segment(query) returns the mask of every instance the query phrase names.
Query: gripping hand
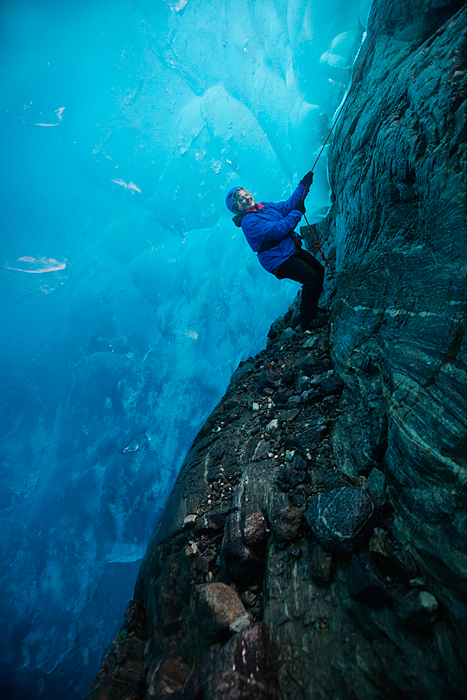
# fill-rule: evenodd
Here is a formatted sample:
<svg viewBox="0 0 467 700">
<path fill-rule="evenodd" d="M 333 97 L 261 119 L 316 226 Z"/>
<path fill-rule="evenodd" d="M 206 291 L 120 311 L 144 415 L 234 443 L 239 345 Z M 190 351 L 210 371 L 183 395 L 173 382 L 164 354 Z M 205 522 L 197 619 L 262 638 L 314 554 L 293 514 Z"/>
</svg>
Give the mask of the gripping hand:
<svg viewBox="0 0 467 700">
<path fill-rule="evenodd" d="M 313 173 L 314 172 L 310 171 L 301 179 L 300 183 L 305 186 L 310 187 L 313 182 Z"/>
<path fill-rule="evenodd" d="M 295 209 L 297 210 L 303 215 L 305 214 L 306 210 L 304 202 L 301 200 L 295 205 Z"/>
</svg>

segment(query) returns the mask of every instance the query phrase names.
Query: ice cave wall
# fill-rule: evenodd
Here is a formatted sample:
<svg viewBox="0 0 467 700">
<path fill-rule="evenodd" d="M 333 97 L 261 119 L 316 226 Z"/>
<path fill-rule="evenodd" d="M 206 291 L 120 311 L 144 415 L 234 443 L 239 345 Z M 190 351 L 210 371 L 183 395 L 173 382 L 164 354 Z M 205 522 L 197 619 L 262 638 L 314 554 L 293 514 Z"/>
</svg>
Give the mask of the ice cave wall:
<svg viewBox="0 0 467 700">
<path fill-rule="evenodd" d="M 386 699 L 466 698 L 466 462 L 466 189 L 467 7 L 461 1 L 396 0 L 372 6 L 367 44 L 381 19 L 381 31 L 336 131 L 329 162 L 334 204 L 321 226 L 328 252 L 336 251 L 336 273 L 330 327 L 308 334 L 293 330 L 292 310 L 274 322 L 266 349 L 239 368 L 223 398 L 197 435 L 147 550 L 125 618 L 88 697 L 99 698 L 217 698 Z M 308 376 L 313 383 L 313 391 L 302 391 Z M 343 379 L 341 396 L 334 371 Z"/>
<path fill-rule="evenodd" d="M 244 181 L 260 199 L 286 197 L 320 144 L 343 93 L 366 20 L 369 2 L 190 2 L 97 3 L 2 3 L 3 73 L 2 109 L 4 168 L 1 179 L 4 192 L 2 294 L 2 479 L 3 567 L 0 604 L 7 622 L 2 641 L 1 672 L 9 697 L 70 697 L 83 694 L 118 623 L 149 535 L 194 433 L 222 393 L 238 361 L 260 348 L 271 320 L 285 307 L 297 288 L 268 278 L 231 224 L 223 203 L 225 188 Z M 321 220 L 329 207 L 325 159 L 321 160 L 308 206 L 313 220 Z"/>
</svg>

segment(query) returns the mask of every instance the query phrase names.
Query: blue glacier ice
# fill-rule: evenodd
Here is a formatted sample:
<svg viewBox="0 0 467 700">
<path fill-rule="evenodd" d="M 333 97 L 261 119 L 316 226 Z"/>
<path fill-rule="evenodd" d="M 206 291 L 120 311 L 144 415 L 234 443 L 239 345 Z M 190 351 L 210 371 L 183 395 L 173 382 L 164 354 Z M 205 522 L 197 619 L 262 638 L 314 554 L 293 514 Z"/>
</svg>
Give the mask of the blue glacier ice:
<svg viewBox="0 0 467 700">
<path fill-rule="evenodd" d="M 262 349 L 270 322 L 287 308 L 299 285 L 278 281 L 262 269 L 224 205 L 226 190 L 243 183 L 259 201 L 287 198 L 319 152 L 344 93 L 365 26 L 370 0 L 108 0 L 59 3 L 49 0 L 4 0 L 0 8 L 2 183 L 3 192 L 0 282 L 2 297 L 1 481 L 0 494 L 2 530 L 0 692 L 8 700 L 83 698 L 122 618 L 147 541 L 196 431 L 222 395 L 238 362 Z M 325 156 L 321 157 L 307 204 L 310 222 L 326 216 L 330 197 Z"/>
</svg>

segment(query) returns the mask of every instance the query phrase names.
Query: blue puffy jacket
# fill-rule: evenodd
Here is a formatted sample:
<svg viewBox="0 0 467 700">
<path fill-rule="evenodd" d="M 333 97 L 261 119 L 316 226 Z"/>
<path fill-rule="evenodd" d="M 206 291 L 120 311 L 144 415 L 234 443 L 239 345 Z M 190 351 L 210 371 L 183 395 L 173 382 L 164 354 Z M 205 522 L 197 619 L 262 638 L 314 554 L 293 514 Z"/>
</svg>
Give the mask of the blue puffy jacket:
<svg viewBox="0 0 467 700">
<path fill-rule="evenodd" d="M 306 187 L 300 183 L 290 198 L 283 202 L 274 203 L 270 202 L 262 202 L 259 211 L 253 211 L 239 214 L 233 218 L 234 223 L 241 227 L 250 246 L 254 252 L 258 252 L 262 244 L 275 240 L 279 240 L 277 245 L 263 253 L 258 254 L 259 263 L 270 273 L 280 264 L 290 258 L 294 250 L 295 243 L 298 239 L 293 237 L 293 230 L 300 220 L 302 215 L 299 211 L 294 208 L 301 198 Z"/>
</svg>

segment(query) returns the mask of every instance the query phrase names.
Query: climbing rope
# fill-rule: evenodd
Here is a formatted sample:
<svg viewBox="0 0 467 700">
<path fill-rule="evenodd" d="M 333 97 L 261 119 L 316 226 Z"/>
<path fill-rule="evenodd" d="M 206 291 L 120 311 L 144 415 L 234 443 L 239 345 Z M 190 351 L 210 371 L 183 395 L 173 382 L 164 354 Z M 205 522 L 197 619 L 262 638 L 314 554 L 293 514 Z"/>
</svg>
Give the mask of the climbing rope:
<svg viewBox="0 0 467 700">
<path fill-rule="evenodd" d="M 345 105 L 364 65 L 373 45 L 378 34 L 387 11 L 391 0 L 388 0 L 382 16 L 375 33 L 358 70 L 344 99 L 340 107 L 326 139 L 322 146 L 314 163 L 311 169 L 312 173 L 331 135 Z M 329 266 L 332 275 L 334 272 L 332 265 L 325 255 L 321 247 L 322 240 L 317 237 L 307 219 L 306 215 L 304 214 L 304 218 L 313 237 L 318 251 L 321 253 L 325 266 Z M 301 201 L 303 201 L 309 190 L 309 186 L 307 186 L 302 196 Z"/>
</svg>

